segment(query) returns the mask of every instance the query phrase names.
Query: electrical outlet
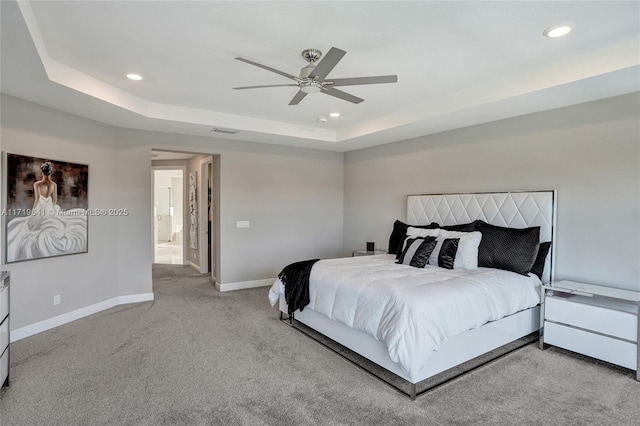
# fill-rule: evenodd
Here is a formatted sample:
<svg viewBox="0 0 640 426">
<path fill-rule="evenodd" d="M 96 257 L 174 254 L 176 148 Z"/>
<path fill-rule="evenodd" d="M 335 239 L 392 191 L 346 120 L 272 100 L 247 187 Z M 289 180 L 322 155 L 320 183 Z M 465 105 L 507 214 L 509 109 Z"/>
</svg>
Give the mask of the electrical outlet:
<svg viewBox="0 0 640 426">
<path fill-rule="evenodd" d="M 192 254 L 194 259 L 196 259 L 197 258 L 196 253 L 194 253 Z"/>
<path fill-rule="evenodd" d="M 53 304 L 55 305 L 59 305 L 61 302 L 61 296 L 59 295 L 55 295 L 54 297 Z"/>
</svg>

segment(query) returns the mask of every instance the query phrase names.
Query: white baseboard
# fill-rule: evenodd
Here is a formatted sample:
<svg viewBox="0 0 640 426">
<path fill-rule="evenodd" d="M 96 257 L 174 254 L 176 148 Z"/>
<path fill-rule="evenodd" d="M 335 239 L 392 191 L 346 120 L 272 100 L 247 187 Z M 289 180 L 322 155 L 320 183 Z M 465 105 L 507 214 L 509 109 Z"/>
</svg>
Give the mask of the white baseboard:
<svg viewBox="0 0 640 426">
<path fill-rule="evenodd" d="M 39 333 L 65 324 L 119 305 L 124 304 L 136 303 L 154 300 L 153 292 L 144 294 L 126 295 L 113 298 L 85 307 L 27 326 L 11 331 L 10 336 L 10 341 L 14 342 Z"/>
<path fill-rule="evenodd" d="M 243 289 L 261 287 L 265 286 L 269 286 L 273 284 L 276 278 L 269 278 L 265 279 L 249 281 L 230 283 L 224 283 L 215 282 L 215 288 L 222 292 L 227 291 Z"/>
<path fill-rule="evenodd" d="M 200 268 L 199 265 L 198 265 L 193 262 L 189 261 L 188 264 L 189 266 L 198 272 L 200 272 Z"/>
<path fill-rule="evenodd" d="M 150 301 L 154 300 L 154 293 L 144 293 L 142 294 L 126 295 L 118 297 L 118 305 L 143 302 Z"/>
</svg>

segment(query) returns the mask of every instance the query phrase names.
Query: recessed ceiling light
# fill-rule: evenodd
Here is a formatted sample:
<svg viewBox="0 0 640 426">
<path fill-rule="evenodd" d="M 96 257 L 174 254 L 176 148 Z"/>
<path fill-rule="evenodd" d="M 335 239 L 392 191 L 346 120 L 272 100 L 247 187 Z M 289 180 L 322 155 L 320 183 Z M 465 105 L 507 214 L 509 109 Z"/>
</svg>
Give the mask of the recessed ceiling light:
<svg viewBox="0 0 640 426">
<path fill-rule="evenodd" d="M 543 35 L 550 38 L 556 38 L 564 36 L 568 34 L 572 30 L 571 26 L 570 26 L 566 24 L 561 24 L 559 25 L 555 25 L 548 28 L 543 32 Z"/>
<path fill-rule="evenodd" d="M 127 72 L 126 77 L 131 80 L 138 81 L 142 80 L 143 78 L 140 74 L 134 73 L 128 73 Z"/>
<path fill-rule="evenodd" d="M 319 122 L 327 122 L 327 118 L 323 117 L 321 117 L 316 120 Z"/>
<path fill-rule="evenodd" d="M 335 118 L 340 116 L 340 113 L 336 112 L 333 112 L 329 114 L 330 116 Z"/>
</svg>

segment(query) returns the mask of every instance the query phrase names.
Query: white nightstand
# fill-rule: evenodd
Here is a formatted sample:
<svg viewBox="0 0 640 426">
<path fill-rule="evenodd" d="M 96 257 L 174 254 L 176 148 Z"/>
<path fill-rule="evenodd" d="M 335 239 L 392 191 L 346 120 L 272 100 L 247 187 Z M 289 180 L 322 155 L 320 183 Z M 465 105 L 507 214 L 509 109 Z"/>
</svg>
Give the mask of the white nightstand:
<svg viewBox="0 0 640 426">
<path fill-rule="evenodd" d="M 638 370 L 640 363 L 640 352 L 638 343 L 640 339 L 640 318 L 638 314 L 640 306 L 640 292 L 632 291 L 570 281 L 557 281 L 541 287 L 541 322 L 539 346 L 543 350 L 546 343 L 631 369 L 636 371 L 636 380 L 640 381 L 640 374 Z"/>
<path fill-rule="evenodd" d="M 387 252 L 383 250 L 376 250 L 372 251 L 362 250 L 357 250 L 352 252 L 352 257 L 357 256 L 366 256 L 371 255 L 386 254 Z"/>
</svg>

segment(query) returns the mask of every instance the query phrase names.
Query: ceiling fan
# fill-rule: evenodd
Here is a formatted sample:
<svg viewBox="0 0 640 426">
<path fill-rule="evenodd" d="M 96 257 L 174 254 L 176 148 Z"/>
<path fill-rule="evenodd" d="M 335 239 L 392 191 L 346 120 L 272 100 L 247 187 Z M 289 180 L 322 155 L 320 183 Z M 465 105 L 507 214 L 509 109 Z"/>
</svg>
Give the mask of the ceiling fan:
<svg viewBox="0 0 640 426">
<path fill-rule="evenodd" d="M 310 63 L 301 69 L 298 77 L 293 75 L 241 57 L 236 57 L 235 59 L 278 74 L 295 81 L 295 83 L 289 84 L 263 85 L 255 86 L 235 87 L 236 90 L 275 87 L 293 87 L 297 86 L 299 90 L 289 103 L 289 105 L 297 105 L 308 93 L 322 93 L 332 96 L 357 104 L 361 103 L 363 99 L 334 88 L 337 87 L 355 85 L 390 83 L 397 83 L 397 75 L 393 75 L 347 78 L 327 78 L 327 76 L 347 52 L 334 47 L 333 46 L 321 61 L 322 52 L 317 49 L 307 49 L 302 52 L 303 58 Z"/>
</svg>

